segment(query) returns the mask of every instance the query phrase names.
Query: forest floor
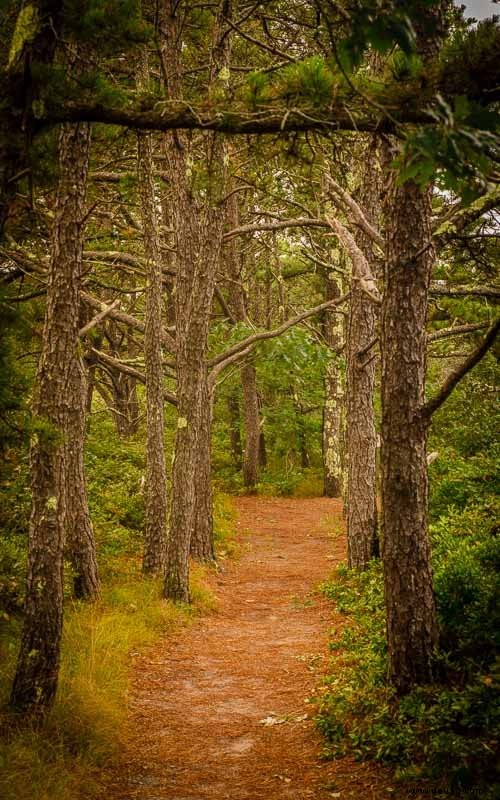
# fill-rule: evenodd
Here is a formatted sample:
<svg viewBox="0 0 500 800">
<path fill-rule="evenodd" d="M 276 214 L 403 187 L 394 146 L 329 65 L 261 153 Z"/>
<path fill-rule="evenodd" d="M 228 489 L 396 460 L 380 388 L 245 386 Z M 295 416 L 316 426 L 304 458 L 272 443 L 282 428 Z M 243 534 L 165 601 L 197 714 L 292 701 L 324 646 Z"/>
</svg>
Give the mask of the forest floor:
<svg viewBox="0 0 500 800">
<path fill-rule="evenodd" d="M 392 781 L 390 773 L 378 765 L 357 762 L 346 758 L 329 762 L 321 759 L 322 740 L 313 723 L 314 706 L 308 703 L 327 669 L 329 629 L 340 621 L 331 605 L 318 591 L 318 584 L 327 577 L 335 563 L 345 559 L 346 542 L 341 530 L 341 504 L 329 499 L 286 499 L 247 497 L 236 499 L 239 551 L 237 558 L 225 561 L 223 569 L 209 579 L 217 600 L 217 610 L 165 639 L 135 661 L 127 741 L 119 759 L 109 775 L 103 800 L 298 800 L 330 798 L 373 800 L 408 797 L 405 789 Z"/>
</svg>

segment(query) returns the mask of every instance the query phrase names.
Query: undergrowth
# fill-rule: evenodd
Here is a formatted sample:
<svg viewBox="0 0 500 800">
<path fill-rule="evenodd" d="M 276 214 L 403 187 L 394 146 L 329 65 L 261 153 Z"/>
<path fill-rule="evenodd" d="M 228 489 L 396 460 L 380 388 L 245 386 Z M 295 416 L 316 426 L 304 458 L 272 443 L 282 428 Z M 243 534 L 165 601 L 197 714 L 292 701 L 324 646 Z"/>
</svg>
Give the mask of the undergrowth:
<svg viewBox="0 0 500 800">
<path fill-rule="evenodd" d="M 333 634 L 331 645 L 333 656 L 329 675 L 315 700 L 318 709 L 317 722 L 327 741 L 325 752 L 329 757 L 350 754 L 360 759 L 374 759 L 394 765 L 397 777 L 404 779 L 429 779 L 436 785 L 455 791 L 480 788 L 482 797 L 494 799 L 500 794 L 500 773 L 498 759 L 500 736 L 500 613 L 498 605 L 500 582 L 500 544 L 491 507 L 471 505 L 459 512 L 452 510 L 432 526 L 435 590 L 441 633 L 440 651 L 436 655 L 436 672 L 442 676 L 439 682 L 418 688 L 399 700 L 388 681 L 382 573 L 380 564 L 374 561 L 366 572 L 357 575 L 342 566 L 324 588 L 324 592 L 346 616 L 347 625 Z"/>
<path fill-rule="evenodd" d="M 40 725 L 22 726 L 16 715 L 5 710 L 0 712 L 0 797 L 4 800 L 84 800 L 103 795 L 102 769 L 119 750 L 127 733 L 127 702 L 131 669 L 135 656 L 180 625 L 186 625 L 197 614 L 212 610 L 215 602 L 205 580 L 205 569 L 193 567 L 191 584 L 192 606 L 179 606 L 161 599 L 161 580 L 143 576 L 140 570 L 144 497 L 141 493 L 141 480 L 144 470 L 144 436 L 140 434 L 123 441 L 118 438 L 109 419 L 94 418 L 87 443 L 87 466 L 89 501 L 95 530 L 102 587 L 101 596 L 96 603 L 75 602 L 71 597 L 71 573 L 66 564 L 65 614 L 59 685 L 55 707 Z M 21 628 L 28 504 L 19 502 L 27 491 L 25 468 L 12 472 L 9 504 L 3 509 L 6 522 L 17 518 L 18 523 L 6 526 L 0 539 L 0 710 L 6 708 L 14 671 Z M 214 499 L 216 547 L 219 557 L 227 557 L 235 550 L 233 516 L 230 499 L 217 493 Z"/>
<path fill-rule="evenodd" d="M 142 577 L 137 561 L 123 560 L 124 573 L 104 585 L 100 600 L 94 604 L 70 602 L 66 609 L 60 678 L 56 705 L 41 727 L 18 727 L 15 715 L 4 712 L 1 717 L 0 760 L 0 797 L 4 800 L 73 800 L 96 796 L 100 790 L 100 769 L 118 750 L 126 733 L 126 712 L 130 670 L 134 656 L 179 625 L 187 624 L 194 615 L 213 606 L 213 599 L 205 585 L 203 571 L 199 568 L 194 571 L 192 582 L 193 607 L 179 607 L 161 599 L 161 580 Z M 5 707 L 13 674 L 20 623 L 12 618 L 4 627 L 0 645 L 3 668 L 0 680 L 0 704 Z"/>
</svg>

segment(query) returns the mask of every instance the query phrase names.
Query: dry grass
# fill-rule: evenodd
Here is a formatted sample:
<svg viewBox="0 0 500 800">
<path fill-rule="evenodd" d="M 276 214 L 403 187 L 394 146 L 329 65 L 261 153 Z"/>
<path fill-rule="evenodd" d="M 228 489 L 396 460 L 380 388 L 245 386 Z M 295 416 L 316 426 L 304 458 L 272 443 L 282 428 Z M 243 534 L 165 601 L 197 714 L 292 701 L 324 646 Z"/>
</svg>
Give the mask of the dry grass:
<svg viewBox="0 0 500 800">
<path fill-rule="evenodd" d="M 117 577 L 104 588 L 101 599 L 95 604 L 67 603 L 60 680 L 56 705 L 41 727 L 17 727 L 15 717 L 5 712 L 1 718 L 3 736 L 0 742 L 0 797 L 4 800 L 86 800 L 98 795 L 100 768 L 119 748 L 125 733 L 130 670 L 134 653 L 150 645 L 161 636 L 186 623 L 198 612 L 211 610 L 214 604 L 201 568 L 193 570 L 192 592 L 194 603 L 192 608 L 180 608 L 160 599 L 160 585 L 158 580 L 144 578 L 137 567 L 123 563 L 128 574 Z M 15 662 L 15 649 L 12 645 L 18 634 L 13 623 L 0 646 L 2 661 L 2 673 L 0 677 L 0 701 L 5 705 Z"/>
</svg>

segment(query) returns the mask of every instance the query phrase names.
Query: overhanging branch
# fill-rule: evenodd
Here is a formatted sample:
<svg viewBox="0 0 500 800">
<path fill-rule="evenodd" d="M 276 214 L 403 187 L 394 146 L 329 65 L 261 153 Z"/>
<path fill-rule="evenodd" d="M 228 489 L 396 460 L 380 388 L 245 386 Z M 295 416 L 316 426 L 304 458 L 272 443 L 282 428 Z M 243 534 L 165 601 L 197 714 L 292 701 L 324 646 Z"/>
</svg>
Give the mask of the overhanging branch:
<svg viewBox="0 0 500 800">
<path fill-rule="evenodd" d="M 479 346 L 471 353 L 467 359 L 452 372 L 436 395 L 423 405 L 420 412 L 422 417 L 429 421 L 434 413 L 439 409 L 449 396 L 455 387 L 463 378 L 485 355 L 494 343 L 500 329 L 500 317 L 493 324 Z"/>
</svg>

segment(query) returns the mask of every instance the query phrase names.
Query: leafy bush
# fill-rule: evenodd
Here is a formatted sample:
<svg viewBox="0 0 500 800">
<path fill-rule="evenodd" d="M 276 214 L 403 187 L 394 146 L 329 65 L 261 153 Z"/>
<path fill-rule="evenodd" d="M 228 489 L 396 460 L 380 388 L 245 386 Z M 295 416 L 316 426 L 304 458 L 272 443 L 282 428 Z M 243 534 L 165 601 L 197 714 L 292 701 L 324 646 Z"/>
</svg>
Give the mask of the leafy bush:
<svg viewBox="0 0 500 800">
<path fill-rule="evenodd" d="M 499 592 L 500 542 L 495 535 L 494 518 L 489 508 L 471 506 L 464 512 L 453 511 L 433 526 L 435 591 L 442 636 L 440 652 L 436 656 L 436 665 L 443 679 L 432 685 L 418 688 L 400 700 L 388 682 L 381 565 L 374 562 L 365 573 L 355 574 L 342 567 L 324 587 L 325 594 L 335 602 L 339 612 L 349 616 L 349 624 L 332 644 L 333 658 L 332 668 L 318 697 L 318 726 L 327 739 L 326 753 L 331 756 L 352 753 L 360 759 L 369 758 L 394 764 L 400 778 L 423 778 L 449 782 L 454 789 L 480 785 L 484 796 L 493 799 L 500 785 L 497 756 L 500 734 L 500 653 L 498 596 Z"/>
</svg>

